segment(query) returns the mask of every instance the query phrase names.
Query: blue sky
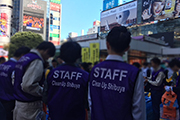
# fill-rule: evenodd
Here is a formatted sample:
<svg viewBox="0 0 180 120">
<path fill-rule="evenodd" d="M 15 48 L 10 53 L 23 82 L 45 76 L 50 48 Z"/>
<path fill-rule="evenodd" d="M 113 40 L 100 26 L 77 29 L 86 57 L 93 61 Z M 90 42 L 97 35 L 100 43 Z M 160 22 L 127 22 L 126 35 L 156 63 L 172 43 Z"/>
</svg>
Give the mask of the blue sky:
<svg viewBox="0 0 180 120">
<path fill-rule="evenodd" d="M 81 35 L 81 30 L 83 29 L 85 30 L 85 34 L 87 34 L 88 29 L 93 27 L 93 21 L 98 20 L 100 20 L 100 10 L 102 10 L 103 2 L 103 0 L 62 0 L 62 6 L 61 31 L 61 39 L 67 38 L 69 32 L 74 32 L 78 33 L 78 36 Z"/>
</svg>

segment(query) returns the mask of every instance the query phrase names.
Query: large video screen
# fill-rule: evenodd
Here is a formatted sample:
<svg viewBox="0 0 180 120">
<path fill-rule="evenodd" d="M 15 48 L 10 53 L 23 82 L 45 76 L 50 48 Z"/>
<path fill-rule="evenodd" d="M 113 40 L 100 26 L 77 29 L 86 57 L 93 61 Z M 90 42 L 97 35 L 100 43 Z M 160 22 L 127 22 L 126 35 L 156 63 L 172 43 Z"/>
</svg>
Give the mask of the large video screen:
<svg viewBox="0 0 180 120">
<path fill-rule="evenodd" d="M 30 31 L 34 32 L 43 33 L 44 25 L 44 18 L 43 14 L 41 18 L 40 16 L 35 16 L 24 14 L 23 19 L 23 31 Z"/>
<path fill-rule="evenodd" d="M 160 20 L 165 20 L 166 18 L 170 18 L 179 17 L 180 15 L 180 0 L 143 0 L 142 5 L 142 14 L 141 12 L 142 21 L 145 22 Z"/>
<path fill-rule="evenodd" d="M 131 2 L 131 3 L 120 6 L 113 9 L 111 9 L 101 13 L 101 32 L 106 31 L 108 31 L 112 29 L 113 27 L 118 26 L 129 26 L 133 25 L 137 23 L 137 1 L 133 2 Z"/>
<path fill-rule="evenodd" d="M 8 14 L 6 13 L 0 13 L 0 37 L 6 37 L 8 33 L 7 34 L 8 26 Z"/>
</svg>

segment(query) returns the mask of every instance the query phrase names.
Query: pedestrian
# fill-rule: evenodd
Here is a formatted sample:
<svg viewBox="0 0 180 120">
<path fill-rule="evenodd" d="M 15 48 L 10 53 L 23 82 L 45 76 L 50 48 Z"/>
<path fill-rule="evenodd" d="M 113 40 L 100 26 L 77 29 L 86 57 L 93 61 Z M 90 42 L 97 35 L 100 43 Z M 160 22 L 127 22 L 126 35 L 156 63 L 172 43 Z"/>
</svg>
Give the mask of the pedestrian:
<svg viewBox="0 0 180 120">
<path fill-rule="evenodd" d="M 16 103 L 14 113 L 14 120 L 43 120 L 45 119 L 45 115 L 43 111 L 42 97 L 43 91 L 43 87 L 42 87 L 44 80 L 44 68 L 43 64 L 46 63 L 44 62 L 55 55 L 55 46 L 50 42 L 42 42 L 36 49 L 32 49 L 31 52 L 25 55 L 18 61 L 16 66 L 15 69 L 15 80 L 14 84 Z"/>
<path fill-rule="evenodd" d="M 138 68 L 139 69 L 141 69 L 141 66 L 138 62 L 134 62 L 133 65 L 134 66 Z"/>
<path fill-rule="evenodd" d="M 58 66 L 58 63 L 54 58 L 51 63 L 52 63 L 52 66 L 51 66 L 46 69 L 49 69 L 50 71 L 54 69 Z"/>
<path fill-rule="evenodd" d="M 180 68 L 180 61 L 177 59 L 173 59 L 169 64 L 169 65 L 171 69 L 172 71 L 173 69 L 174 74 L 172 74 L 172 78 L 171 85 L 165 86 L 165 89 L 167 92 L 172 91 L 176 93 L 177 95 L 177 99 L 179 107 L 180 105 L 180 70 L 179 72 Z M 178 71 L 179 75 L 177 76 L 176 72 L 177 73 Z M 180 109 L 179 112 L 180 114 Z"/>
<path fill-rule="evenodd" d="M 143 86 L 143 80 L 142 73 L 139 74 L 139 69 L 135 67 L 124 62 L 122 57 L 125 52 L 130 48 L 131 36 L 130 32 L 128 31 L 126 27 L 120 26 L 122 27 L 115 27 L 111 30 L 107 36 L 106 40 L 107 50 L 109 54 L 104 62 L 102 62 L 94 67 L 91 72 L 90 77 L 90 98 L 91 116 L 91 120 L 145 120 L 146 118 L 145 102 Z"/>
<path fill-rule="evenodd" d="M 164 70 L 160 65 L 161 65 L 161 60 L 158 58 L 156 57 L 151 60 L 151 64 L 154 70 L 152 74 L 152 77 L 151 78 L 147 78 L 145 82 L 146 82 L 150 83 L 151 87 L 150 85 L 151 91 L 152 104 L 153 110 L 153 115 L 154 119 L 152 120 L 159 120 L 160 116 L 160 110 L 161 98 L 163 94 L 164 90 L 165 77 Z"/>
<path fill-rule="evenodd" d="M 21 47 L 14 53 L 14 57 L 10 58 L 10 60 L 2 64 L 0 64 L 0 86 L 2 89 L 0 92 L 0 101 L 2 104 L 4 108 L 6 113 L 5 112 L 6 116 L 6 120 L 13 120 L 13 112 L 15 105 L 14 91 L 13 87 L 14 81 L 14 72 L 15 66 L 17 62 L 23 55 L 27 54 L 30 50 L 28 47 Z"/>
<path fill-rule="evenodd" d="M 63 44 L 60 49 L 60 57 L 64 62 L 62 65 L 52 71 L 49 75 L 47 80 L 48 86 L 48 101 L 49 113 L 50 119 L 55 120 L 85 120 L 85 99 L 87 96 L 87 91 L 88 73 L 75 65 L 76 61 L 81 58 L 81 46 L 76 42 L 70 41 Z"/>
<path fill-rule="evenodd" d="M 0 64 L 2 64 L 6 62 L 6 61 L 5 57 L 0 57 Z"/>
</svg>

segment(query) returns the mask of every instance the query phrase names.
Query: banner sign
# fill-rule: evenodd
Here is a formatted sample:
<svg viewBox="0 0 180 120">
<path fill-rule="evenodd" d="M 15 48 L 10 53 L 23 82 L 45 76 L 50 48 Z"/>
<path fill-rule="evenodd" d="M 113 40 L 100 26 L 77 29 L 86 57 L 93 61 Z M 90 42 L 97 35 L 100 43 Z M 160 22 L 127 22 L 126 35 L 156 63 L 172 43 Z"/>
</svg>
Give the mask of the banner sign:
<svg viewBox="0 0 180 120">
<path fill-rule="evenodd" d="M 94 64 L 95 62 L 99 62 L 100 54 L 100 47 L 99 43 L 90 43 L 90 62 Z"/>
<path fill-rule="evenodd" d="M 114 8 L 106 11 L 105 11 L 101 13 L 101 32 L 106 31 L 108 31 L 112 29 L 113 27 L 118 26 L 129 26 L 133 25 L 137 23 L 137 1 L 133 2 Z"/>
<path fill-rule="evenodd" d="M 142 19 L 143 22 L 147 22 L 159 20 L 164 20 L 168 18 L 170 18 L 179 17 L 180 15 L 180 1 L 178 0 L 143 0 L 142 5 L 142 11 L 141 15 Z"/>
<path fill-rule="evenodd" d="M 84 48 L 82 48 L 82 52 L 81 50 L 82 54 L 82 62 L 84 62 L 88 63 L 90 60 L 90 52 L 88 47 Z"/>
</svg>

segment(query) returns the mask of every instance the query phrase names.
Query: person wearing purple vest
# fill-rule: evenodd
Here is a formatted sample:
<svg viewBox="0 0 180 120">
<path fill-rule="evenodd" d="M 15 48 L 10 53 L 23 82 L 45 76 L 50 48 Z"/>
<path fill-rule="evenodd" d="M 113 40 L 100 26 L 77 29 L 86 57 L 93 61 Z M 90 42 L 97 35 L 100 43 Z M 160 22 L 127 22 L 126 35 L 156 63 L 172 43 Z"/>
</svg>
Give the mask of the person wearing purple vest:
<svg viewBox="0 0 180 120">
<path fill-rule="evenodd" d="M 42 42 L 36 49 L 32 49 L 31 52 L 21 57 L 21 58 L 17 63 L 15 67 L 15 79 L 14 86 L 16 103 L 14 113 L 14 120 L 44 120 L 45 118 L 45 114 L 43 111 L 42 97 L 43 91 L 44 73 L 44 62 L 55 55 L 55 46 L 50 42 Z"/>
<path fill-rule="evenodd" d="M 165 85 L 165 90 L 169 92 L 170 90 L 171 92 L 171 90 L 177 94 L 178 105 L 180 106 L 180 71 L 179 72 L 180 68 L 180 61 L 179 60 L 175 58 L 176 59 L 171 60 L 171 62 L 169 64 L 170 69 L 174 72 L 172 75 L 172 80 L 166 87 Z M 177 75 L 177 71 L 179 74 L 179 75 Z M 180 114 L 180 111 L 179 112 Z"/>
<path fill-rule="evenodd" d="M 161 98 L 164 92 L 164 88 L 165 78 L 166 77 L 164 73 L 164 69 L 160 67 L 161 62 L 159 58 L 156 57 L 151 60 L 151 64 L 154 70 L 152 73 L 152 74 L 153 75 L 144 82 L 149 82 L 151 86 L 150 85 L 151 91 L 152 106 L 153 108 L 153 120 L 159 120 L 160 118 L 160 110 Z"/>
<path fill-rule="evenodd" d="M 115 27 L 111 30 L 107 36 L 106 40 L 107 50 L 109 54 L 104 62 L 102 62 L 94 67 L 93 68 L 90 75 L 90 93 L 89 100 L 91 112 L 91 120 L 145 120 L 146 118 L 145 102 L 143 86 L 143 80 L 142 73 L 139 73 L 139 69 L 135 67 L 124 62 L 122 57 L 125 52 L 129 50 L 130 46 L 131 39 L 131 35 L 129 31 L 128 31 L 126 27 L 120 26 L 122 27 Z"/>
<path fill-rule="evenodd" d="M 49 113 L 50 119 L 55 120 L 85 120 L 85 99 L 87 96 L 87 86 L 88 78 L 89 74 L 85 71 L 75 65 L 76 61 L 81 58 L 81 46 L 76 42 L 70 41 L 63 44 L 60 49 L 60 57 L 64 62 L 62 65 L 52 70 L 48 77 L 47 82 L 48 90 L 47 88 L 48 96 L 47 100 L 49 111 Z"/>
<path fill-rule="evenodd" d="M 0 101 L 2 104 L 5 110 L 6 120 L 13 120 L 13 111 L 15 104 L 14 91 L 13 87 L 14 81 L 14 72 L 15 66 L 17 62 L 23 55 L 27 54 L 30 50 L 28 47 L 20 47 L 19 49 L 15 51 L 14 56 L 15 57 L 10 58 L 10 60 L 2 64 L 0 64 L 0 89 L 1 87 L 0 94 Z"/>
</svg>

